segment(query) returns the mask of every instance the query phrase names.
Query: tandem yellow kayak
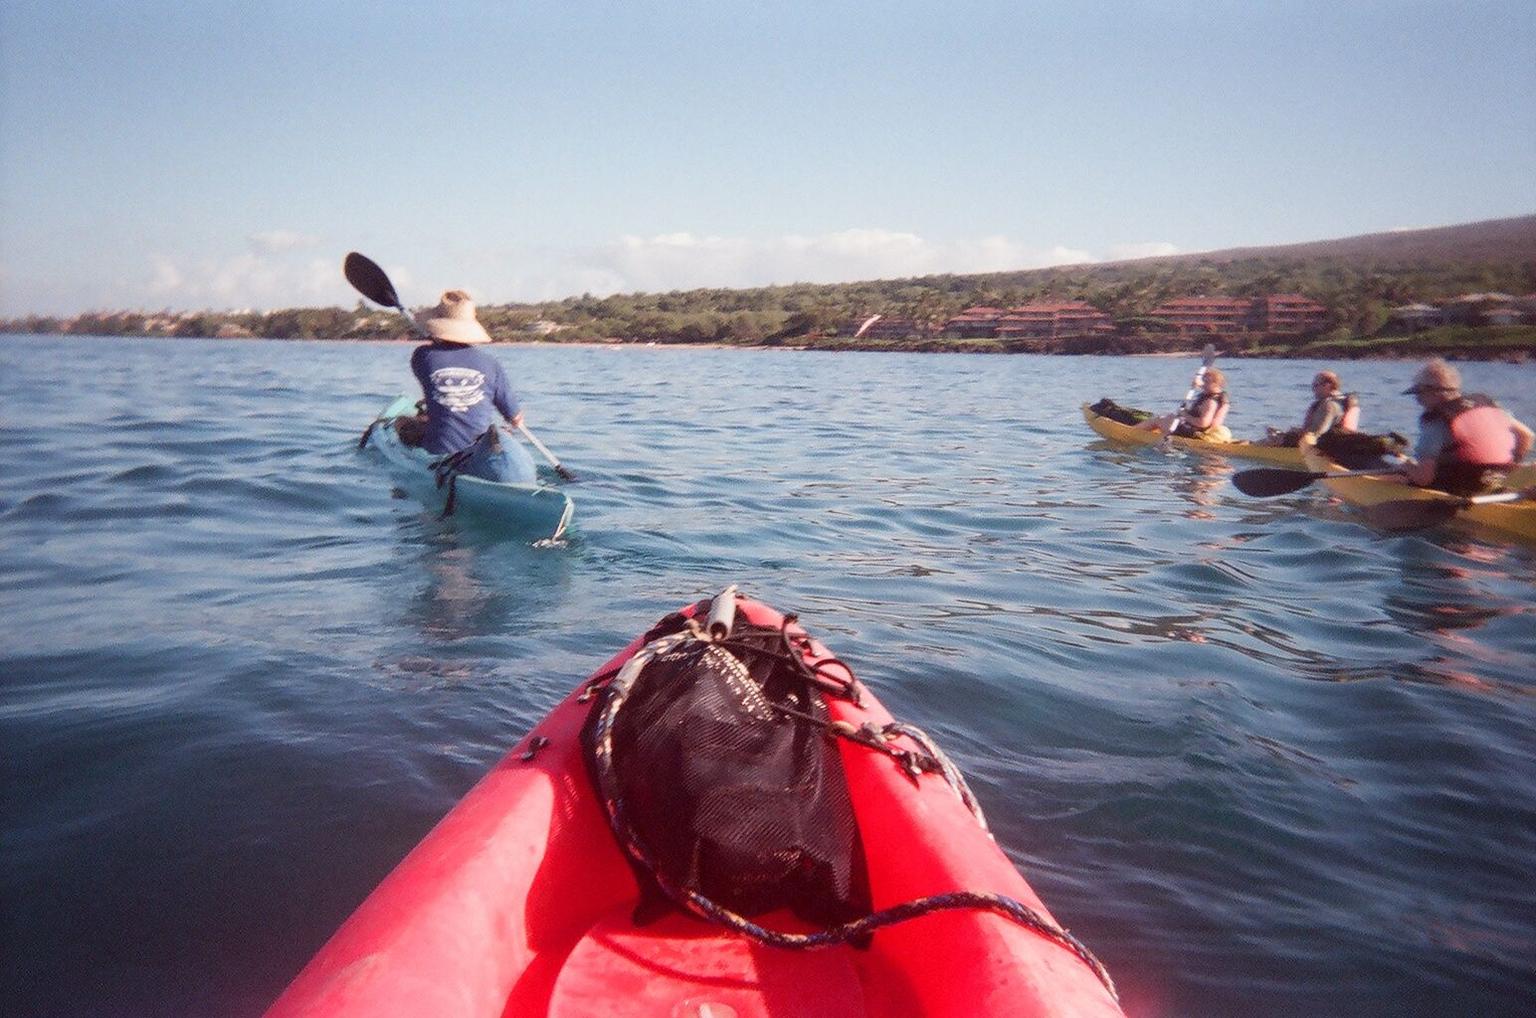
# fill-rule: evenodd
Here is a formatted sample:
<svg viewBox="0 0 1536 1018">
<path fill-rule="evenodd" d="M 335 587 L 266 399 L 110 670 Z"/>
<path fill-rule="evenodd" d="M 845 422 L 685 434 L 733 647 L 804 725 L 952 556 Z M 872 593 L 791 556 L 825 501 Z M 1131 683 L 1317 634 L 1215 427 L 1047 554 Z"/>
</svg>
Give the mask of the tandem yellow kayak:
<svg viewBox="0 0 1536 1018">
<path fill-rule="evenodd" d="M 1330 477 L 1322 480 L 1331 493 L 1347 503 L 1360 507 L 1379 506 L 1390 502 L 1413 501 L 1444 502 L 1458 507 L 1450 518 L 1452 522 L 1486 530 L 1527 543 L 1536 544 L 1536 499 L 1523 499 L 1518 501 L 1469 504 L 1467 499 L 1440 490 L 1418 487 L 1396 477 Z M 1346 469 L 1309 445 L 1302 453 L 1306 470 L 1336 472 Z M 1536 464 L 1514 468 L 1505 484 L 1507 489 L 1518 491 L 1536 487 Z"/>
<path fill-rule="evenodd" d="M 1199 453 L 1229 456 L 1259 461 L 1279 466 L 1300 469 L 1303 465 L 1301 451 L 1294 447 L 1267 446 L 1247 441 L 1218 441 L 1174 436 L 1169 439 L 1175 446 Z M 1083 404 L 1082 411 L 1086 422 L 1099 435 L 1113 442 L 1136 445 L 1155 445 L 1165 440 L 1161 432 L 1141 430 L 1095 413 L 1089 404 Z"/>
</svg>

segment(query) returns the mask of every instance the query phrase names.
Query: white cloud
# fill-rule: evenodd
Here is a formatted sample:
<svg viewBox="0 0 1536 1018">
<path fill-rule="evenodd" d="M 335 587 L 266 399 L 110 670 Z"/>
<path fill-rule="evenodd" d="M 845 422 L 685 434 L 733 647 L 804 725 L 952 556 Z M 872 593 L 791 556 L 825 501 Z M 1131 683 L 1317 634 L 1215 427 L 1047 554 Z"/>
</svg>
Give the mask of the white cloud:
<svg viewBox="0 0 1536 1018">
<path fill-rule="evenodd" d="M 313 248 L 319 245 L 321 240 L 317 237 L 290 230 L 279 229 L 249 235 L 248 240 L 253 250 L 263 253 L 273 254 Z"/>
<path fill-rule="evenodd" d="M 543 263 L 543 270 L 514 272 L 517 299 L 543 299 L 585 292 L 599 294 L 639 291 L 664 291 L 710 287 L 741 288 L 798 282 L 827 283 L 911 277 L 945 273 L 961 274 L 1017 270 L 1096 261 L 1090 252 L 1064 246 L 1034 247 L 999 236 L 936 243 L 913 233 L 863 227 L 814 235 L 791 234 L 766 238 L 730 237 L 679 232 L 645 237 L 627 235 L 595 248 L 559 253 L 554 259 L 512 256 L 519 264 Z"/>
<path fill-rule="evenodd" d="M 1112 245 L 1108 248 L 1107 255 L 1108 260 L 1116 261 L 1175 255 L 1180 253 L 1180 248 L 1169 242 L 1141 242 L 1139 243 L 1125 243 Z"/>
<path fill-rule="evenodd" d="M 156 295 L 170 295 L 179 292 L 184 284 L 184 276 L 170 259 L 164 256 L 154 255 L 151 259 L 152 275 L 148 285 L 150 293 Z"/>
<path fill-rule="evenodd" d="M 420 251 L 410 267 L 391 265 L 385 269 L 408 304 L 430 303 L 447 285 L 468 286 L 484 303 L 557 299 L 583 293 L 660 292 L 710 287 L 741 288 L 800 282 L 832 283 L 951 274 L 1001 272 L 1177 253 L 1174 244 L 1130 243 L 1111 246 L 1104 255 L 1065 245 L 1030 245 L 1002 235 L 938 241 L 910 232 L 869 227 L 820 233 L 754 237 L 673 232 L 648 236 L 628 235 L 588 248 L 518 249 L 455 255 L 449 265 Z M 144 283 L 151 305 L 184 308 L 272 308 L 323 305 L 350 306 L 358 297 L 342 279 L 338 262 L 307 250 L 319 242 L 287 231 L 274 231 L 251 238 L 254 250 L 195 260 L 152 255 Z M 131 298 L 126 307 L 147 302 Z"/>
<path fill-rule="evenodd" d="M 184 309 L 274 308 L 313 305 L 346 304 L 348 291 L 337 264 L 321 258 L 298 259 L 248 253 L 218 258 L 205 258 L 183 263 L 161 254 L 150 258 L 150 278 L 146 286 L 155 304 Z"/>
<path fill-rule="evenodd" d="M 150 255 L 148 279 L 143 285 L 148 301 L 128 300 L 128 306 L 144 303 L 181 309 L 279 308 L 312 305 L 347 304 L 350 291 L 341 275 L 339 258 L 317 257 L 312 250 L 322 245 L 322 238 L 287 229 L 275 229 L 247 235 L 245 251 L 199 257 L 175 256 L 159 253 Z"/>
</svg>

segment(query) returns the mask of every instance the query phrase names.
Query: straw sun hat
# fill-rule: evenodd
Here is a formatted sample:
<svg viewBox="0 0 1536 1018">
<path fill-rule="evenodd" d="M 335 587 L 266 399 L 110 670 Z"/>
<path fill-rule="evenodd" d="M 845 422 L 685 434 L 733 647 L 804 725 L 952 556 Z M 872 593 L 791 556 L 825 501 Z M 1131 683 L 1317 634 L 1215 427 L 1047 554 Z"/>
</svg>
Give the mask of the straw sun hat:
<svg viewBox="0 0 1536 1018">
<path fill-rule="evenodd" d="M 417 321 L 432 339 L 463 344 L 488 344 L 493 340 L 477 320 L 474 302 L 464 290 L 451 290 L 443 293 L 437 306 L 422 312 L 417 316 Z"/>
</svg>

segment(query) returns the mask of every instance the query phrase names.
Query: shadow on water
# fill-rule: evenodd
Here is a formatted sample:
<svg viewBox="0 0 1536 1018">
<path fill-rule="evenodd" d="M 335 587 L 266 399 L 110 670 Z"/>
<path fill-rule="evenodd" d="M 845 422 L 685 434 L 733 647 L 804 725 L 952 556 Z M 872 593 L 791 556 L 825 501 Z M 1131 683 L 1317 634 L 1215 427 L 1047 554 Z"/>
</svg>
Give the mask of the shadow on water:
<svg viewBox="0 0 1536 1018">
<path fill-rule="evenodd" d="M 1468 689 L 1529 698 L 1533 691 L 1524 670 L 1536 645 L 1536 604 L 1503 591 L 1529 581 L 1529 571 L 1498 549 L 1480 543 L 1452 540 L 1434 544 L 1408 537 L 1391 541 L 1402 570 L 1402 582 L 1382 599 L 1383 610 L 1401 627 L 1419 634 L 1429 646 L 1421 660 L 1405 663 L 1399 677 L 1409 680 L 1445 684 Z"/>
</svg>

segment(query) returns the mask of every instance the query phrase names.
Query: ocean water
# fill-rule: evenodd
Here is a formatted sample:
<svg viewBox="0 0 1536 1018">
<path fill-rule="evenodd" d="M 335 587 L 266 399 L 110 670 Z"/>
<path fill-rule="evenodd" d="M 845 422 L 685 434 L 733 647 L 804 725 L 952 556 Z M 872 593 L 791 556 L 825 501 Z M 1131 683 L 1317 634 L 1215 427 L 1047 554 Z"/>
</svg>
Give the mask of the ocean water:
<svg viewBox="0 0 1536 1018">
<path fill-rule="evenodd" d="M 999 839 L 1058 917 L 1105 960 L 1132 1016 L 1529 1014 L 1536 1005 L 1535 552 L 1451 529 L 1397 537 L 1373 533 L 1319 492 L 1255 501 L 1229 484 L 1236 463 L 1103 445 L 1084 426 L 1076 406 L 1104 395 L 1161 410 L 1188 388 L 1193 358 L 1051 358 L 623 348 L 500 347 L 537 434 L 579 475 L 575 528 L 565 543 L 533 547 L 433 513 L 399 493 L 357 436 L 378 409 L 410 385 L 405 344 L 0 337 L 0 982 L 0 1015 L 258 1015 L 374 885 L 513 742 L 585 674 L 664 613 L 730 583 L 802 618 L 903 718 L 927 728 L 968 773 Z M 1238 435 L 1298 421 L 1317 362 L 1228 361 Z M 1334 364 L 1366 401 L 1367 427 L 1413 432 L 1408 363 Z M 1536 365 L 1467 365 L 1468 382 L 1536 421 Z"/>
</svg>

